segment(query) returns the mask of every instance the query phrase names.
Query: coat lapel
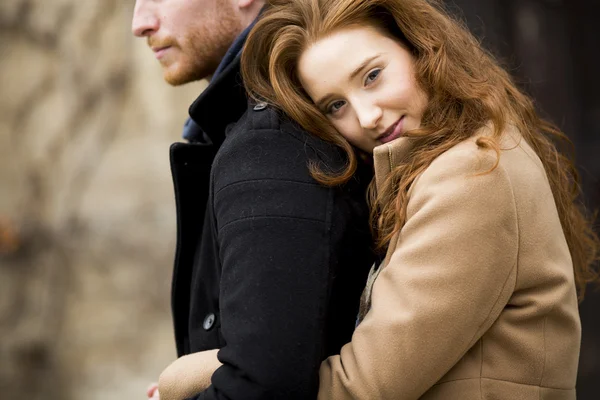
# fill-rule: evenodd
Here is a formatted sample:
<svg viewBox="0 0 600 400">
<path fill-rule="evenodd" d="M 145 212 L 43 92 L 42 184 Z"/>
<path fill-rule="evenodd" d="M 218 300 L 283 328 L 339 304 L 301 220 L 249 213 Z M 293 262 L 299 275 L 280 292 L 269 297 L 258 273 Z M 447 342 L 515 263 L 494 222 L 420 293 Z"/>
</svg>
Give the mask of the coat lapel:
<svg viewBox="0 0 600 400">
<path fill-rule="evenodd" d="M 382 190 L 383 186 L 393 169 L 406 159 L 414 147 L 414 141 L 409 138 L 399 138 L 389 143 L 375 147 L 373 154 L 376 184 L 378 191 Z M 371 306 L 371 294 L 373 285 L 378 276 L 381 271 L 389 261 L 392 252 L 387 250 L 385 259 L 380 262 L 377 262 L 373 265 L 369 274 L 365 288 L 361 297 L 361 302 L 359 311 L 358 322 L 362 321 Z"/>
</svg>

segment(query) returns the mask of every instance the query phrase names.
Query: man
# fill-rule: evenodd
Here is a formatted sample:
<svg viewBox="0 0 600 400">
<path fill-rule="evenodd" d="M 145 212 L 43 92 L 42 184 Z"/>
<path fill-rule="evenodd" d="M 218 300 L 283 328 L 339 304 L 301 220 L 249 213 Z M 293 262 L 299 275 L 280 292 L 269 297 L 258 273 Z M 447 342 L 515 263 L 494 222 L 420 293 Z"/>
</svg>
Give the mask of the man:
<svg viewBox="0 0 600 400">
<path fill-rule="evenodd" d="M 212 82 L 189 109 L 192 120 L 186 124 L 184 136 L 190 143 L 175 143 L 171 149 L 171 162 L 177 205 L 178 236 L 172 290 L 172 309 L 178 357 L 217 348 L 219 365 L 208 388 L 194 395 L 196 399 L 297 399 L 316 398 L 320 362 L 350 340 L 362 289 L 372 261 L 365 190 L 370 177 L 370 171 L 342 187 L 330 188 L 318 184 L 309 173 L 308 164 L 313 161 L 337 170 L 346 163 L 339 149 L 308 134 L 265 104 L 249 104 L 239 74 L 241 49 L 248 33 L 265 2 L 257 0 L 137 0 L 132 25 L 134 35 L 145 38 L 162 66 L 165 80 L 174 86 L 209 77 Z M 154 385 L 147 395 L 158 397 Z"/>
</svg>

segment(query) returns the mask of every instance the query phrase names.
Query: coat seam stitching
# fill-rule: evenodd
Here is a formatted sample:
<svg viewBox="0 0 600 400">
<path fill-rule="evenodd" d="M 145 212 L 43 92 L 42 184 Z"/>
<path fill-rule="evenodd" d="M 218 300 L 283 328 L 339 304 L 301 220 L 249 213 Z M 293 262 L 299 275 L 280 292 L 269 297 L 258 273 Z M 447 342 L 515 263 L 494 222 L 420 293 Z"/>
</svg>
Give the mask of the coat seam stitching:
<svg viewBox="0 0 600 400">
<path fill-rule="evenodd" d="M 301 220 L 310 222 L 321 223 L 326 223 L 323 219 L 292 216 L 278 215 L 273 216 L 265 215 L 261 215 L 257 216 L 251 216 L 239 218 L 228 222 L 220 228 L 220 231 L 224 230 L 228 226 L 237 222 L 241 222 L 249 220 L 258 219 L 286 219 Z"/>
<path fill-rule="evenodd" d="M 542 385 L 543 379 L 544 376 L 547 356 L 546 335 L 546 327 L 548 315 L 547 314 L 544 318 L 543 323 L 543 346 L 544 358 L 541 375 L 540 378 L 540 386 Z"/>
<path fill-rule="evenodd" d="M 476 332 L 471 339 L 471 341 L 476 337 L 477 333 L 482 326 L 486 323 L 489 318 L 491 313 L 496 306 L 500 300 L 502 293 L 505 289 L 508 284 L 514 270 L 516 275 L 518 272 L 518 255 L 520 250 L 520 232 L 518 220 L 518 214 L 516 205 L 516 201 L 513 189 L 512 183 L 508 174 L 500 165 L 499 168 L 508 181 L 510 189 L 513 202 L 513 209 L 515 216 L 515 220 L 517 235 L 517 252 L 516 259 L 512 267 L 508 273 L 505 281 L 502 286 L 499 294 L 496 300 L 490 309 L 487 316 L 479 326 Z M 485 331 L 481 334 L 481 338 L 485 335 Z M 516 283 L 516 276 L 515 277 L 515 285 Z"/>
<path fill-rule="evenodd" d="M 483 336 L 480 341 L 480 373 L 479 380 L 480 398 L 483 400 L 483 390 L 482 386 L 483 368 Z"/>
<path fill-rule="evenodd" d="M 537 387 L 545 389 L 559 390 L 566 391 L 571 391 L 576 388 L 560 388 L 548 386 L 543 386 L 534 384 L 518 382 L 509 380 L 496 378 L 486 377 L 477 378 L 476 376 L 472 378 L 460 378 L 436 383 L 434 386 L 440 386 L 448 383 L 460 381 L 473 380 L 479 379 L 480 380 L 487 380 L 510 383 L 518 385 L 522 385 L 526 386 Z"/>
<path fill-rule="evenodd" d="M 322 187 L 319 184 L 311 182 L 307 182 L 295 180 L 284 179 L 272 178 L 257 178 L 255 179 L 247 179 L 227 184 L 219 189 L 214 195 L 217 196 L 224 190 L 232 186 L 240 185 L 248 183 L 265 182 L 277 182 L 294 183 L 298 184 L 311 186 L 316 187 Z"/>
</svg>

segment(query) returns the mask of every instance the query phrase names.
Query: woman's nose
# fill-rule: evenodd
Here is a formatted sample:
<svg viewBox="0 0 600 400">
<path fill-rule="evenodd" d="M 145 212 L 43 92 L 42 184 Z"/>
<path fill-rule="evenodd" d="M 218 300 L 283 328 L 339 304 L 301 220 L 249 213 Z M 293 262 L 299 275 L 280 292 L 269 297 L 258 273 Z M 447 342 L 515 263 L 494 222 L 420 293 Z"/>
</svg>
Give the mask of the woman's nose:
<svg viewBox="0 0 600 400">
<path fill-rule="evenodd" d="M 381 108 L 376 105 L 372 104 L 363 104 L 359 107 L 357 107 L 357 113 L 360 124 L 363 129 L 371 130 L 375 130 L 378 126 L 381 120 L 382 114 Z"/>
<path fill-rule="evenodd" d="M 135 36 L 140 37 L 149 36 L 158 31 L 159 25 L 159 20 L 154 12 L 153 13 L 152 5 L 145 0 L 137 0 L 135 4 L 133 17 L 132 20 L 132 31 Z"/>
</svg>

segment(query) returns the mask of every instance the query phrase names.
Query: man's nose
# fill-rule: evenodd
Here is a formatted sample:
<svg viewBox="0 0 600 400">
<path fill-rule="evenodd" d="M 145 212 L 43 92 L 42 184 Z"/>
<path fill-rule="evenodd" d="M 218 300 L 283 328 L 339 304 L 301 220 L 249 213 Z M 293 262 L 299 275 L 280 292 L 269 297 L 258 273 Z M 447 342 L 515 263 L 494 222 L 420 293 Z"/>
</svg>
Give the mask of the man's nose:
<svg viewBox="0 0 600 400">
<path fill-rule="evenodd" d="M 132 33 L 138 37 L 150 36 L 158 30 L 159 26 L 159 20 L 153 10 L 151 5 L 145 0 L 136 0 L 132 21 Z"/>
<path fill-rule="evenodd" d="M 371 130 L 375 130 L 379 125 L 382 115 L 382 111 L 380 107 L 374 104 L 366 104 L 362 103 L 357 109 L 357 113 L 360 124 L 363 129 Z"/>
</svg>

